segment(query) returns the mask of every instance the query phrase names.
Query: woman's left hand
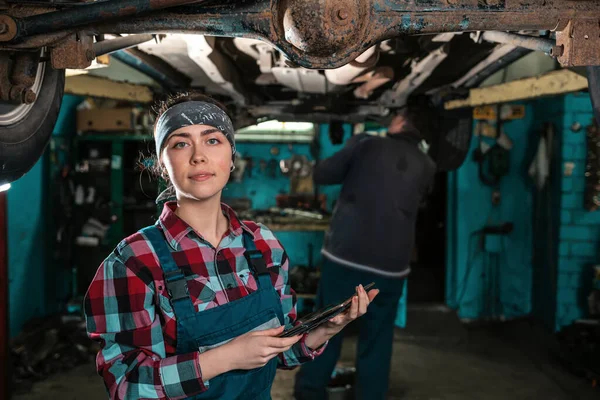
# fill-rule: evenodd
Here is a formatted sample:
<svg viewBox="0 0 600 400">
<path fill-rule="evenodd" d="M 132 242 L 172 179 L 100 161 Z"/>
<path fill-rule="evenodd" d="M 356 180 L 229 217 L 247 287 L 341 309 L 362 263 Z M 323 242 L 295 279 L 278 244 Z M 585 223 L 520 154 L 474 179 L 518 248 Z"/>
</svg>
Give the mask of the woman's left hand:
<svg viewBox="0 0 600 400">
<path fill-rule="evenodd" d="M 376 297 L 379 292 L 379 289 L 372 289 L 367 293 L 361 284 L 356 289 L 356 294 L 352 299 L 351 307 L 345 312 L 333 318 L 325 324 L 326 328 L 329 333 L 335 334 L 342 330 L 347 325 L 361 316 L 365 314 L 370 303 Z"/>
<path fill-rule="evenodd" d="M 356 288 L 357 294 L 352 299 L 351 307 L 345 312 L 338 315 L 309 333 L 304 343 L 311 349 L 317 349 L 332 337 L 338 333 L 347 325 L 367 312 L 367 308 L 370 303 L 379 293 L 379 289 L 372 289 L 367 294 L 362 285 Z"/>
</svg>

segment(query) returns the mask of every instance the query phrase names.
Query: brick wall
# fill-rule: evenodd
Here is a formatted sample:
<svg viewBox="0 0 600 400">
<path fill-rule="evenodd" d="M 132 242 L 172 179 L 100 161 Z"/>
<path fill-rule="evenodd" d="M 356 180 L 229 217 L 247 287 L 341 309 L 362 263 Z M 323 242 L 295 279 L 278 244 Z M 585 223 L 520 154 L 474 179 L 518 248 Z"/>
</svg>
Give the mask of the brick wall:
<svg viewBox="0 0 600 400">
<path fill-rule="evenodd" d="M 586 94 L 573 94 L 561 98 L 564 103 L 564 113 L 562 117 L 562 135 L 560 164 L 561 170 L 560 219 L 558 239 L 558 265 L 556 279 L 556 305 L 555 328 L 559 329 L 577 319 L 587 316 L 587 297 L 591 289 L 592 276 L 592 265 L 600 263 L 599 243 L 600 239 L 600 212 L 586 212 L 583 207 L 584 201 L 585 178 L 586 138 L 585 127 L 591 123 L 593 117 L 590 97 Z M 577 121 L 583 128 L 578 132 L 574 132 L 571 128 Z M 573 163 L 574 167 L 570 176 L 567 172 L 568 163 Z"/>
</svg>

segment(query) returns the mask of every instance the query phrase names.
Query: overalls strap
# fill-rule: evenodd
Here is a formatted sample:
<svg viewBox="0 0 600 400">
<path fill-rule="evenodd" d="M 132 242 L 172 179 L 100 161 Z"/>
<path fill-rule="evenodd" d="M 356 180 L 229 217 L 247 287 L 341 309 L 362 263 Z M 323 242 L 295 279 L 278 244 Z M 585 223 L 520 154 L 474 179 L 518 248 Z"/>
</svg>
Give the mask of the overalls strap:
<svg viewBox="0 0 600 400">
<path fill-rule="evenodd" d="M 192 301 L 189 295 L 187 283 L 184 273 L 176 264 L 172 256 L 163 233 L 155 226 L 150 226 L 140 230 L 149 240 L 159 260 L 160 266 L 164 274 L 165 284 L 170 297 L 175 314 L 179 318 L 184 319 L 194 315 L 195 309 Z"/>
<path fill-rule="evenodd" d="M 263 255 L 257 248 L 252 236 L 248 232 L 244 231 L 243 234 L 243 243 L 245 250 L 244 254 L 247 260 L 249 267 L 254 273 L 261 288 L 265 288 L 272 284 L 269 272 Z"/>
</svg>

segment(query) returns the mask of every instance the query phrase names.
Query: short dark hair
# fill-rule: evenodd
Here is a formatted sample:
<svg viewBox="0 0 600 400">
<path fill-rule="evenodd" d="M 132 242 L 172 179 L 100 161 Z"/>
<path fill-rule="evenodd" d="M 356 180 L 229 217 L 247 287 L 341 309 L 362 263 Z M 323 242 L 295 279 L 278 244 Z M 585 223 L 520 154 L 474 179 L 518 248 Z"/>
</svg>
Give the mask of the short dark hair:
<svg viewBox="0 0 600 400">
<path fill-rule="evenodd" d="M 437 116 L 434 111 L 435 110 L 426 107 L 412 106 L 409 105 L 398 112 L 398 114 L 404 117 L 406 122 L 405 129 L 410 129 L 417 133 L 421 138 L 426 140 L 431 137 L 432 132 L 436 131 Z"/>
</svg>

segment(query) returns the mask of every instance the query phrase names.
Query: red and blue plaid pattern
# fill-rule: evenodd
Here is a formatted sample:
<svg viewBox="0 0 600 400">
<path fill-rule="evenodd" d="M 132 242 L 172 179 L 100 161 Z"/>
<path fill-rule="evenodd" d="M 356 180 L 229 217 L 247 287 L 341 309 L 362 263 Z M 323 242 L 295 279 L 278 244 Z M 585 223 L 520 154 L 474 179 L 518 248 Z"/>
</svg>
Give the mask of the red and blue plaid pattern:
<svg viewBox="0 0 600 400">
<path fill-rule="evenodd" d="M 177 340 L 175 316 L 167 293 L 162 271 L 153 248 L 144 235 L 138 232 L 122 241 L 100 266 L 86 294 L 84 303 L 88 335 L 103 346 L 97 357 L 97 372 L 103 377 L 111 399 L 182 399 L 205 391 L 210 383 L 203 381 L 197 352 L 176 355 Z M 232 209 L 223 205 L 223 212 L 229 218 L 230 225 L 217 250 L 175 214 L 175 203 L 166 203 L 157 225 L 164 233 L 175 261 L 185 273 L 190 296 L 198 312 L 219 306 L 246 296 L 257 289 L 257 283 L 249 268 L 244 255 L 242 232 L 246 229 L 254 238 L 256 246 L 262 253 L 271 274 L 272 281 L 280 296 L 286 325 L 293 325 L 296 320 L 296 297 L 288 282 L 289 261 L 283 248 L 271 231 L 262 225 L 251 222 L 241 223 Z M 323 351 L 324 346 L 314 352 L 306 346 L 303 340 L 279 356 L 279 367 L 292 368 L 315 357 Z"/>
</svg>

